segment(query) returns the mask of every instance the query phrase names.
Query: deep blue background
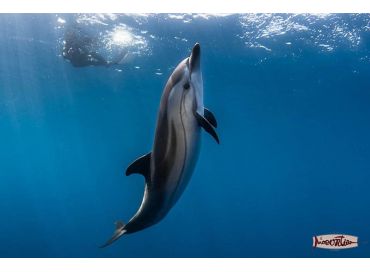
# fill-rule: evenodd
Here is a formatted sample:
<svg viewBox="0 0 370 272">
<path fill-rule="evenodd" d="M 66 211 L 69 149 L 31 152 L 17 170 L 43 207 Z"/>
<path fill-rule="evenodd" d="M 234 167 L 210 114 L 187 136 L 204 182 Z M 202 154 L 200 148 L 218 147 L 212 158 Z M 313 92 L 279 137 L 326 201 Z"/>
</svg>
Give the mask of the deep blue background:
<svg viewBox="0 0 370 272">
<path fill-rule="evenodd" d="M 295 32 L 268 40 L 271 51 L 246 46 L 243 39 L 237 37 L 243 30 L 236 15 L 224 18 L 200 19 L 187 23 L 176 20 L 152 18 L 139 24 L 129 18 L 124 19 L 134 27 L 146 30 L 161 38 L 150 40 L 151 53 L 119 66 L 122 71 L 103 67 L 74 68 L 59 56 L 61 31 L 56 29 L 56 15 L 0 15 L 0 257 L 370 257 L 370 145 L 370 49 L 368 28 L 361 32 L 361 43 L 356 47 L 340 44 L 331 52 L 301 41 Z M 173 66 L 188 55 L 192 46 L 197 41 L 201 43 L 205 99 L 205 105 L 214 112 L 218 120 L 221 145 L 217 145 L 210 136 L 204 133 L 201 154 L 190 184 L 178 203 L 160 224 L 138 233 L 122 237 L 118 242 L 103 250 L 97 247 L 111 237 L 116 219 L 128 220 L 137 210 L 142 198 L 144 184 L 141 176 L 124 177 L 124 170 L 132 160 L 151 149 L 160 95 Z M 312 250 L 312 235 L 342 233 L 359 236 L 359 248 L 339 251 Z M 341 20 L 355 28 L 364 26 L 349 15 L 340 15 Z M 174 39 L 174 35 L 187 38 L 188 43 Z M 297 39 L 291 46 L 283 46 L 285 41 Z M 157 67 L 163 70 L 163 75 L 155 75 Z"/>
</svg>

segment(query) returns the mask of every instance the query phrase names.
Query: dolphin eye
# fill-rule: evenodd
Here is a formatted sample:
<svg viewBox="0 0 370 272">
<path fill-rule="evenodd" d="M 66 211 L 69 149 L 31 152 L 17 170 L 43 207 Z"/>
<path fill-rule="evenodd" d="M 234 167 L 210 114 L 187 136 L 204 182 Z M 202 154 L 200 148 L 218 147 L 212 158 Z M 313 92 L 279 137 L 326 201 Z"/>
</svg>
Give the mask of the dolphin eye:
<svg viewBox="0 0 370 272">
<path fill-rule="evenodd" d="M 190 88 L 190 84 L 187 82 L 183 85 L 184 89 L 186 89 L 186 90 Z"/>
</svg>

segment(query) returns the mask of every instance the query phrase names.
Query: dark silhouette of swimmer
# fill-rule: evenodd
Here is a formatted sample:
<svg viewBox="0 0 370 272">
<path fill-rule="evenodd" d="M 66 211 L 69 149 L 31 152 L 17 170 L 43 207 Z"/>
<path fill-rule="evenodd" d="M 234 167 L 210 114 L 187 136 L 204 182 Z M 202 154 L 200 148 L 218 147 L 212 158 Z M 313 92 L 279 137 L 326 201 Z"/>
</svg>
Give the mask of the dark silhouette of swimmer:
<svg viewBox="0 0 370 272">
<path fill-rule="evenodd" d="M 62 55 L 66 59 L 75 67 L 98 66 L 104 66 L 108 67 L 115 64 L 119 64 L 123 60 L 127 54 L 126 50 L 123 52 L 113 61 L 108 61 L 102 56 L 94 50 L 94 44 L 96 47 L 96 43 L 93 38 L 83 34 L 79 29 L 75 29 L 66 31 Z"/>
</svg>

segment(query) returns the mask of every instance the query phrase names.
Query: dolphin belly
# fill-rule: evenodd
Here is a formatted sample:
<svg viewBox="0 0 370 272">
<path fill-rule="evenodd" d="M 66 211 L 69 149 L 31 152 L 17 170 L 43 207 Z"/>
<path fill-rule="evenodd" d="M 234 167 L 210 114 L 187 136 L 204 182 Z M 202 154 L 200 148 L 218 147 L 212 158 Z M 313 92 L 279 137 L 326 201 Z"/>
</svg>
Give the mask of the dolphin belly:
<svg viewBox="0 0 370 272">
<path fill-rule="evenodd" d="M 180 121 L 176 133 L 179 144 L 176 146 L 177 150 L 181 150 L 178 155 L 179 165 L 182 169 L 173 169 L 174 172 L 172 176 L 173 180 L 168 182 L 175 184 L 175 188 L 172 188 L 171 193 L 170 208 L 175 204 L 185 189 L 191 177 L 199 155 L 201 134 L 200 133 L 200 127 L 194 115 L 194 107 L 193 103 L 194 98 L 192 94 L 187 94 L 188 97 L 183 96 L 180 104 L 179 109 L 176 113 L 176 119 Z"/>
</svg>

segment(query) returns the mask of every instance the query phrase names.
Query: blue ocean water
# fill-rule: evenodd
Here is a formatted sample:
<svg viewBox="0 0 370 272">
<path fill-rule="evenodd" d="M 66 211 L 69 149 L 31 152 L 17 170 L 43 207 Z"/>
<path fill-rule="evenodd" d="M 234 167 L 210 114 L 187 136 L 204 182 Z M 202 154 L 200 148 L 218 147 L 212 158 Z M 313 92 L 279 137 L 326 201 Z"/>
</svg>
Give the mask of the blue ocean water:
<svg viewBox="0 0 370 272">
<path fill-rule="evenodd" d="M 1 14 L 0 19 L 0 164 L 0 257 L 370 257 L 370 251 L 370 105 L 370 14 L 242 14 L 226 15 L 192 14 L 147 14 L 125 15 L 103 14 Z M 123 237 L 107 249 L 97 248 L 113 234 L 115 220 L 128 221 L 138 208 L 143 195 L 144 179 L 137 175 L 126 177 L 123 172 L 135 158 L 151 150 L 159 102 L 163 88 L 170 74 L 179 61 L 188 56 L 195 42 L 201 43 L 205 104 L 218 118 L 221 145 L 217 145 L 209 135 L 203 133 L 200 157 L 188 187 L 176 205 L 164 220 L 149 229 Z M 99 40 L 98 50 L 109 60 L 123 49 L 128 51 L 127 58 L 117 66 L 75 68 L 60 55 L 66 29 L 77 25 Z M 340 233 L 359 236 L 359 247 L 345 250 L 312 249 L 312 236 L 331 233 Z"/>
</svg>

